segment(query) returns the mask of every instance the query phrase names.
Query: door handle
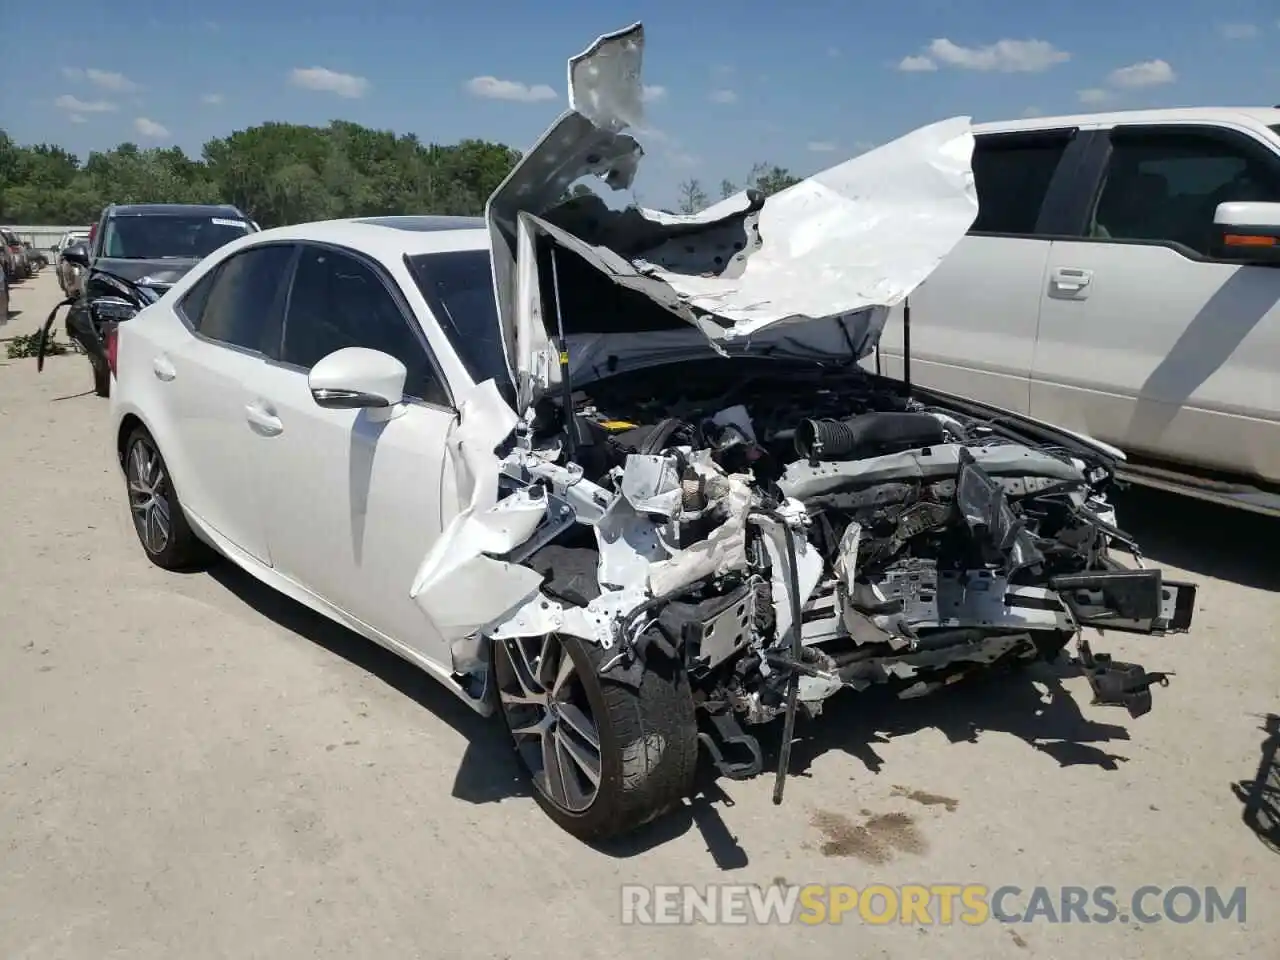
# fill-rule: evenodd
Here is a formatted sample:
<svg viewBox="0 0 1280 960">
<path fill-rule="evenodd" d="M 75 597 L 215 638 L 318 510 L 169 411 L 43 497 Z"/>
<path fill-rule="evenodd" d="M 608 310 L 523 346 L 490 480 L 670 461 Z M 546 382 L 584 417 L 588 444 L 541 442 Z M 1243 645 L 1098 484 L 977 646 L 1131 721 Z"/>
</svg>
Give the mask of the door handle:
<svg viewBox="0 0 1280 960">
<path fill-rule="evenodd" d="M 1093 278 L 1093 271 L 1069 267 L 1058 267 L 1051 272 L 1051 283 L 1053 288 L 1061 293 L 1081 295 L 1090 284 Z"/>
<path fill-rule="evenodd" d="M 162 381 L 168 382 L 174 380 L 176 376 L 176 371 L 172 364 L 167 357 L 159 356 L 153 359 L 153 371 L 156 377 Z"/>
<path fill-rule="evenodd" d="M 246 419 L 255 432 L 265 436 L 275 436 L 283 432 L 283 423 L 275 414 L 260 401 L 254 401 L 245 406 Z"/>
</svg>

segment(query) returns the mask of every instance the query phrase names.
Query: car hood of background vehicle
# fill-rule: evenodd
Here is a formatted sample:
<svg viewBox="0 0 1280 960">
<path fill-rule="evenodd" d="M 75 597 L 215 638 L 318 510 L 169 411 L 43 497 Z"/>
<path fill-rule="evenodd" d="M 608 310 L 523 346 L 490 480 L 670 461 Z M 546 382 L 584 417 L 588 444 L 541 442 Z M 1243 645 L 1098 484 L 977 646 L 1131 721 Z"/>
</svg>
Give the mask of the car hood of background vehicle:
<svg viewBox="0 0 1280 960">
<path fill-rule="evenodd" d="M 736 352 L 754 336 L 793 324 L 823 320 L 843 322 L 849 345 L 862 357 L 874 350 L 890 307 L 898 303 L 930 275 L 970 228 L 978 209 L 971 165 L 973 137 L 968 116 L 944 120 L 825 170 L 771 197 L 747 190 L 695 214 L 681 216 L 633 207 L 613 211 L 598 195 L 563 199 L 575 182 L 591 174 L 615 191 L 630 189 L 644 150 L 627 129 L 643 132 L 643 26 L 639 23 L 599 38 L 568 64 L 569 106 L 498 187 L 487 203 L 495 292 L 507 355 L 517 384 L 519 405 L 523 409 L 558 383 L 559 351 L 553 344 L 561 322 L 568 343 L 584 336 L 621 334 L 634 341 L 647 333 L 698 330 L 697 341 L 722 353 Z"/>
<path fill-rule="evenodd" d="M 201 261 L 197 258 L 178 258 L 136 259 L 99 257 L 93 263 L 94 269 L 109 273 L 137 283 L 148 281 L 144 285 L 163 290 L 174 284 Z"/>
</svg>

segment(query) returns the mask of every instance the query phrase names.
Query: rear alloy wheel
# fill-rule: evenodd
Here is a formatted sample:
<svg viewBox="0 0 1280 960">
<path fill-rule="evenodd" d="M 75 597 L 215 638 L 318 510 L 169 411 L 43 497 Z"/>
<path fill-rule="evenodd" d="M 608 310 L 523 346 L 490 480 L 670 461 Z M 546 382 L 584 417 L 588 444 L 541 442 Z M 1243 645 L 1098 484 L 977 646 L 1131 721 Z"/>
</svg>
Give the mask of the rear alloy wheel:
<svg viewBox="0 0 1280 960">
<path fill-rule="evenodd" d="M 691 789 L 699 751 L 693 701 L 683 669 L 663 660 L 646 666 L 639 689 L 599 677 L 605 651 L 570 635 L 552 634 L 545 636 L 494 641 L 494 668 L 500 707 L 521 765 L 530 776 L 537 801 L 553 820 L 579 839 L 597 842 L 630 832 L 681 802 Z"/>
<path fill-rule="evenodd" d="M 206 559 L 210 552 L 191 530 L 170 479 L 165 463 L 148 431 L 139 426 L 131 435 L 126 447 L 125 470 L 130 509 L 138 538 L 150 560 L 161 568 L 172 570 L 186 569 Z"/>
</svg>

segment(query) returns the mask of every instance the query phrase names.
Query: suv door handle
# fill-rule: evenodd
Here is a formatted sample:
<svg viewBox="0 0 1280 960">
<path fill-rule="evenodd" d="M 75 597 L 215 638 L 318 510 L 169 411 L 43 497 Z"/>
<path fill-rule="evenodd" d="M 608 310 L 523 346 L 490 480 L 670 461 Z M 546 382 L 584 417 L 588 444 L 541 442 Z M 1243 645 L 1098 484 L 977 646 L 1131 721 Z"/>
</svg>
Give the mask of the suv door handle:
<svg viewBox="0 0 1280 960">
<path fill-rule="evenodd" d="M 276 436 L 283 432 L 283 422 L 261 400 L 255 400 L 245 406 L 246 419 L 255 432 L 265 436 Z"/>
<path fill-rule="evenodd" d="M 1082 297 L 1086 295 L 1085 290 L 1090 285 L 1093 278 L 1093 271 L 1070 267 L 1056 267 L 1051 274 L 1051 296 L 1053 291 L 1073 297 Z"/>
<path fill-rule="evenodd" d="M 161 380 L 166 382 L 174 380 L 176 376 L 176 371 L 172 364 L 167 357 L 159 356 L 153 359 L 153 371 L 156 377 Z"/>
</svg>

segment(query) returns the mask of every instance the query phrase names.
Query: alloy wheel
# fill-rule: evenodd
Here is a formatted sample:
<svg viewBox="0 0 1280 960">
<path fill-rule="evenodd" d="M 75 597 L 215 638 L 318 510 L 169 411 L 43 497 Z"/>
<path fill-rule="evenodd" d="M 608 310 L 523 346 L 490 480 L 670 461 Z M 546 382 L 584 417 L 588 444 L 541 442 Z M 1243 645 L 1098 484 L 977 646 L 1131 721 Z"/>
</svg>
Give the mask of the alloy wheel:
<svg viewBox="0 0 1280 960">
<path fill-rule="evenodd" d="M 598 794 L 602 768 L 599 732 L 580 675 L 564 642 L 556 633 L 541 637 L 495 641 L 495 671 L 500 702 L 518 754 L 532 776 L 535 787 L 559 808 L 576 815 L 589 809 Z"/>
<path fill-rule="evenodd" d="M 139 538 L 146 550 L 153 555 L 161 554 L 169 543 L 172 530 L 169 503 L 167 497 L 167 477 L 159 454 L 152 444 L 143 439 L 136 439 L 130 449 L 126 472 L 131 511 Z"/>
</svg>

